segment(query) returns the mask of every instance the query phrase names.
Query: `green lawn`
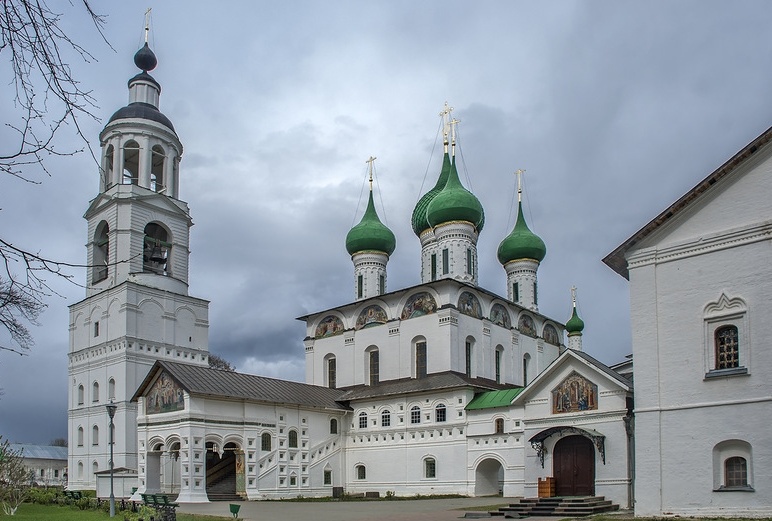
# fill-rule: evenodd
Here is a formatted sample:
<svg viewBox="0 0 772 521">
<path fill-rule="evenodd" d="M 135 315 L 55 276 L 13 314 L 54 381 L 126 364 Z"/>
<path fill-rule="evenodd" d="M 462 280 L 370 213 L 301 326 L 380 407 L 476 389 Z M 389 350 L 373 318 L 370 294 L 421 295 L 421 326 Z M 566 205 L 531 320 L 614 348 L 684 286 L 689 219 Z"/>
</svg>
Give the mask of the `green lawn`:
<svg viewBox="0 0 772 521">
<path fill-rule="evenodd" d="M 5 516 L 0 508 L 0 519 L 11 521 L 104 521 L 110 520 L 109 514 L 102 511 L 94 510 L 80 510 L 76 507 L 66 506 L 31 504 L 22 504 L 19 508 L 15 516 Z M 218 517 L 181 513 L 177 513 L 177 521 L 225 521 L 233 518 L 225 517 Z M 114 520 L 123 521 L 123 516 L 117 511 Z"/>
</svg>

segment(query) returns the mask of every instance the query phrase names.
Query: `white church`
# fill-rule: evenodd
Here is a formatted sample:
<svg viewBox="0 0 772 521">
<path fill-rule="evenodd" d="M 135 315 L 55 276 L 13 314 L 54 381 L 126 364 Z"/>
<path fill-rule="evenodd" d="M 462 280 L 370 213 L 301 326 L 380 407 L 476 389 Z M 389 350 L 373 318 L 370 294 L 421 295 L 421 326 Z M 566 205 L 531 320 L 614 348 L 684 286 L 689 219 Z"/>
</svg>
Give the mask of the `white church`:
<svg viewBox="0 0 772 521">
<path fill-rule="evenodd" d="M 129 80 L 129 104 L 115 112 L 100 135 L 102 153 L 99 192 L 88 208 L 88 286 L 86 298 L 70 307 L 69 398 L 69 489 L 99 489 L 109 466 L 110 433 L 106 405 L 115 403 L 113 458 L 125 492 L 178 494 L 177 502 L 200 502 L 231 497 L 253 499 L 357 493 L 409 495 L 422 494 L 599 496 L 641 514 L 770 515 L 772 445 L 763 427 L 768 421 L 771 384 L 759 380 L 762 368 L 772 367 L 769 351 L 761 343 L 768 326 L 757 317 L 770 309 L 771 297 L 760 255 L 770 245 L 763 185 L 772 153 L 769 130 L 750 151 L 737 156 L 606 258 L 606 263 L 631 281 L 636 398 L 633 402 L 632 369 L 614 371 L 582 351 L 583 322 L 575 311 L 566 323 L 539 313 L 538 268 L 546 253 L 545 243 L 528 228 L 520 206 L 517 223 L 497 249 L 508 294 L 502 297 L 478 286 L 477 238 L 484 228 L 484 211 L 478 199 L 462 185 L 455 166 L 455 123 L 444 110 L 445 157 L 435 186 L 421 197 L 412 214 L 412 226 L 421 245 L 421 285 L 388 291 L 387 264 L 397 238 L 377 217 L 371 188 L 367 211 L 344 239 L 354 266 L 354 301 L 301 317 L 305 324 L 306 383 L 300 383 L 213 369 L 208 367 L 208 302 L 187 294 L 190 214 L 179 194 L 182 145 L 170 120 L 159 111 L 160 84 L 149 74 L 157 59 L 146 44 L 133 58 L 141 72 Z M 728 206 L 751 195 L 742 213 Z"/>
</svg>

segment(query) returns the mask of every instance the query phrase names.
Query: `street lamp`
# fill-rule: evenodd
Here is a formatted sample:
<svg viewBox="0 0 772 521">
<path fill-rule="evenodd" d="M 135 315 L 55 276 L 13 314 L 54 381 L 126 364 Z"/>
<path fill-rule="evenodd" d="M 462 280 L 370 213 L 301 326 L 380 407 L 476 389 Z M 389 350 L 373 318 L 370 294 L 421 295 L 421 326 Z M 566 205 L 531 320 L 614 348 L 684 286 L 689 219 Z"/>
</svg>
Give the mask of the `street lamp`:
<svg viewBox="0 0 772 521">
<path fill-rule="evenodd" d="M 109 464 L 110 468 L 110 496 L 109 500 L 110 508 L 110 517 L 115 517 L 114 477 L 114 468 L 113 453 L 114 435 L 113 420 L 117 407 L 118 406 L 111 402 L 106 406 L 110 420 L 109 425 L 109 434 L 110 456 Z"/>
</svg>

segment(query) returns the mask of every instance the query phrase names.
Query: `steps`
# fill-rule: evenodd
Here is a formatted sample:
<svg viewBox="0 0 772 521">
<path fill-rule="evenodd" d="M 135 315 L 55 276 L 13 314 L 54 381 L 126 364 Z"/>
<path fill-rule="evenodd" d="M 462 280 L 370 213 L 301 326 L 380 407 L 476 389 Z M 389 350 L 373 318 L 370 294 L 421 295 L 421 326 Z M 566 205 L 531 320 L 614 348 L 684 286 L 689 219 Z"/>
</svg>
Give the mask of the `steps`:
<svg viewBox="0 0 772 521">
<path fill-rule="evenodd" d="M 588 496 L 584 497 L 563 497 L 541 498 L 524 498 L 498 510 L 508 518 L 515 518 L 535 516 L 578 517 L 619 510 L 619 505 L 613 504 L 603 496 Z"/>
<path fill-rule="evenodd" d="M 210 501 L 240 501 L 244 499 L 236 493 L 236 478 L 235 473 L 227 476 L 215 483 L 207 486 L 207 495 Z"/>
</svg>

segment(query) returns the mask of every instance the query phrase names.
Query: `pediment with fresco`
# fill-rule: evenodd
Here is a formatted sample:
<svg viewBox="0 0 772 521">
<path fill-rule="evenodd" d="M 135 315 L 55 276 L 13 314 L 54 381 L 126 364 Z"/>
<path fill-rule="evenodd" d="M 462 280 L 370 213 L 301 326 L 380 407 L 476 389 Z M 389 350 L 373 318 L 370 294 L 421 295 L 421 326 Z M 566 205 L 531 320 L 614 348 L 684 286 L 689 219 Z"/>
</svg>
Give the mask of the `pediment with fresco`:
<svg viewBox="0 0 772 521">
<path fill-rule="evenodd" d="M 470 292 L 465 291 L 460 295 L 457 308 L 463 314 L 477 318 L 482 318 L 482 309 L 478 298 Z"/>
<path fill-rule="evenodd" d="M 320 321 L 315 332 L 314 338 L 323 338 L 340 334 L 344 331 L 343 321 L 338 317 L 333 315 L 329 315 Z"/>
<path fill-rule="evenodd" d="M 184 390 L 164 369 L 157 379 L 145 395 L 145 402 L 146 414 L 153 414 L 173 412 L 184 409 Z"/>
<path fill-rule="evenodd" d="M 554 326 L 550 324 L 545 324 L 543 331 L 542 336 L 545 341 L 551 344 L 559 346 L 560 344 L 560 339 L 557 330 Z"/>
<path fill-rule="evenodd" d="M 598 409 L 598 386 L 575 371 L 572 371 L 556 388 L 552 390 L 552 413 L 556 414 L 592 410 Z"/>
<path fill-rule="evenodd" d="M 518 323 L 518 329 L 521 333 L 531 337 L 537 337 L 537 333 L 535 325 L 533 319 L 528 315 L 524 314 L 520 316 Z"/>
<path fill-rule="evenodd" d="M 357 330 L 386 323 L 388 319 L 386 312 L 380 305 L 371 305 L 362 310 L 357 319 L 355 327 Z"/>
<path fill-rule="evenodd" d="M 495 324 L 508 329 L 511 328 L 511 321 L 509 313 L 503 305 L 497 303 L 492 306 L 490 314 L 490 318 L 491 322 Z"/>
<path fill-rule="evenodd" d="M 401 320 L 404 320 L 421 316 L 433 313 L 436 311 L 437 307 L 435 300 L 428 292 L 420 292 L 411 296 L 407 301 L 400 316 Z"/>
</svg>

